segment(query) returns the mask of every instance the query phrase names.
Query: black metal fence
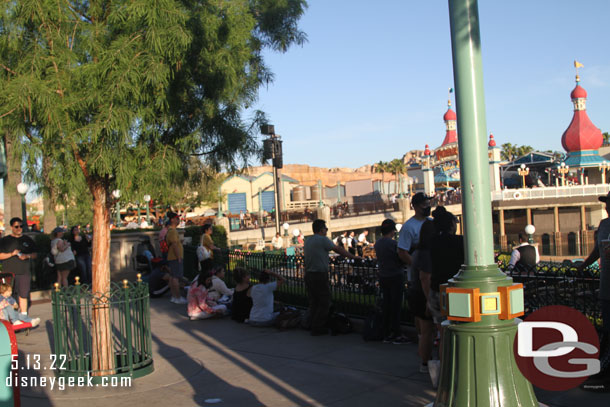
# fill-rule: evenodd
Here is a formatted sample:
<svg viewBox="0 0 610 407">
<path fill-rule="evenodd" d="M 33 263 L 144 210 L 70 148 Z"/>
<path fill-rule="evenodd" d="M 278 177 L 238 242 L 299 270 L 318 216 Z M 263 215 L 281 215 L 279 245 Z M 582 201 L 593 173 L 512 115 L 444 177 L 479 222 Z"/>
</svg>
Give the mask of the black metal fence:
<svg viewBox="0 0 610 407">
<path fill-rule="evenodd" d="M 511 275 L 515 282 L 523 283 L 525 288 L 525 309 L 528 314 L 543 306 L 552 305 L 564 305 L 577 309 L 587 316 L 597 328 L 601 328 L 601 312 L 598 299 L 599 287 L 599 270 L 590 268 L 581 273 L 577 272 L 576 265 L 570 262 L 558 263 L 549 263 L 545 262 L 530 270 L 522 269 L 508 270 L 507 274 Z M 352 316 L 365 317 L 379 298 L 379 290 L 376 261 L 374 259 L 361 261 L 351 261 L 338 256 L 331 258 L 329 276 L 334 309 Z M 307 306 L 307 297 L 304 279 L 304 263 L 302 255 L 287 255 L 276 252 L 251 252 L 234 250 L 225 252 L 215 260 L 226 266 L 226 279 L 228 284 L 233 284 L 233 270 L 237 267 L 244 267 L 251 271 L 253 281 L 256 281 L 258 272 L 266 268 L 271 269 L 284 277 L 287 281 L 276 293 L 277 300 L 296 306 Z M 401 319 L 403 323 L 412 323 L 412 316 L 409 311 L 405 291 Z M 504 265 L 499 266 L 504 269 Z"/>
</svg>

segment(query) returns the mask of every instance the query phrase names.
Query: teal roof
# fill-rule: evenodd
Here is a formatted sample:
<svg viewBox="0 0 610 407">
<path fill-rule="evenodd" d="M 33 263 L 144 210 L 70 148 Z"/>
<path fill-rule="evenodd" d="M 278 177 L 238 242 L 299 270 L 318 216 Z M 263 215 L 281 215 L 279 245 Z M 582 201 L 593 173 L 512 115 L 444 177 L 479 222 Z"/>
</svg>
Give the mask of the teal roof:
<svg viewBox="0 0 610 407">
<path fill-rule="evenodd" d="M 554 159 L 552 154 L 541 152 L 532 152 L 520 157 L 512 162 L 511 164 L 525 164 L 554 161 Z"/>
<path fill-rule="evenodd" d="M 610 164 L 610 162 L 599 155 L 598 150 L 583 150 L 581 151 L 569 152 L 564 162 L 568 166 L 572 168 L 595 167 L 602 163 Z"/>
<path fill-rule="evenodd" d="M 434 176 L 434 182 L 437 183 L 457 182 L 461 181 L 460 180 L 453 177 L 444 172 L 442 172 Z"/>
</svg>

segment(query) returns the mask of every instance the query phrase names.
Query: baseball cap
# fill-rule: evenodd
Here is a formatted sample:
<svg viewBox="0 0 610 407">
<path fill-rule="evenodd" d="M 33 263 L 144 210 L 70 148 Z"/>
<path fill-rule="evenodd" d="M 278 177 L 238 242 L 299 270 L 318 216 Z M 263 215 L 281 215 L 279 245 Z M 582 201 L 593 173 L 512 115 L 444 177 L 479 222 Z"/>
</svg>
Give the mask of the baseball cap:
<svg viewBox="0 0 610 407">
<path fill-rule="evenodd" d="M 64 229 L 61 227 L 57 227 L 53 229 L 52 233 L 54 234 L 62 232 L 64 232 Z"/>
<path fill-rule="evenodd" d="M 167 214 L 167 218 L 171 220 L 171 219 L 179 217 L 179 215 L 177 213 L 169 211 Z"/>
<path fill-rule="evenodd" d="M 432 199 L 421 192 L 418 192 L 412 197 L 411 202 L 412 205 L 418 205 L 426 201 Z"/>
<path fill-rule="evenodd" d="M 610 191 L 606 196 L 602 196 L 598 197 L 598 200 L 605 203 L 610 197 Z"/>
</svg>

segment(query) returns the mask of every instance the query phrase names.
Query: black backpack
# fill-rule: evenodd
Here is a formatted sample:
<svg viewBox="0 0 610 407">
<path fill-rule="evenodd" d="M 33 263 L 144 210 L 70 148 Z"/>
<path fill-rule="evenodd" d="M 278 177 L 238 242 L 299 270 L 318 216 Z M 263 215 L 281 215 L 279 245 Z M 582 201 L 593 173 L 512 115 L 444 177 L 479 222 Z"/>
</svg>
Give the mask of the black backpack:
<svg viewBox="0 0 610 407">
<path fill-rule="evenodd" d="M 383 314 L 381 308 L 376 305 L 367 316 L 364 321 L 364 324 L 362 334 L 364 341 L 381 341 L 383 338 Z"/>
<path fill-rule="evenodd" d="M 343 313 L 332 313 L 329 317 L 329 322 L 328 320 L 329 327 L 331 331 L 331 335 L 334 336 L 341 334 L 347 334 L 352 332 L 353 328 L 351 320 Z"/>
</svg>

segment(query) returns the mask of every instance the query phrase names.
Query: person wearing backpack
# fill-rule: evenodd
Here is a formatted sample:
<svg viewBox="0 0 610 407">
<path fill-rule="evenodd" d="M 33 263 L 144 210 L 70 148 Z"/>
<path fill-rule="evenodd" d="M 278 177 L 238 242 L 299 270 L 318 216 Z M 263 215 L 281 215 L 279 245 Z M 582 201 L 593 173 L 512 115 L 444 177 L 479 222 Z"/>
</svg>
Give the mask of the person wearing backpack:
<svg viewBox="0 0 610 407">
<path fill-rule="evenodd" d="M 169 250 L 169 246 L 166 241 L 166 236 L 169 229 L 170 224 L 170 220 L 166 221 L 163 227 L 159 233 L 158 240 L 159 240 L 160 250 L 164 261 L 167 261 L 168 254 Z"/>
<path fill-rule="evenodd" d="M 396 223 L 391 219 L 385 219 L 381 225 L 381 229 L 382 237 L 376 241 L 374 246 L 378 264 L 379 280 L 383 296 L 382 305 L 383 320 L 382 324 L 383 338 L 384 343 L 404 344 L 408 342 L 407 338 L 402 336 L 400 326 L 400 315 L 403 297 L 404 283 L 404 264 L 398 254 L 398 245 L 394 237 L 396 233 Z"/>
</svg>

